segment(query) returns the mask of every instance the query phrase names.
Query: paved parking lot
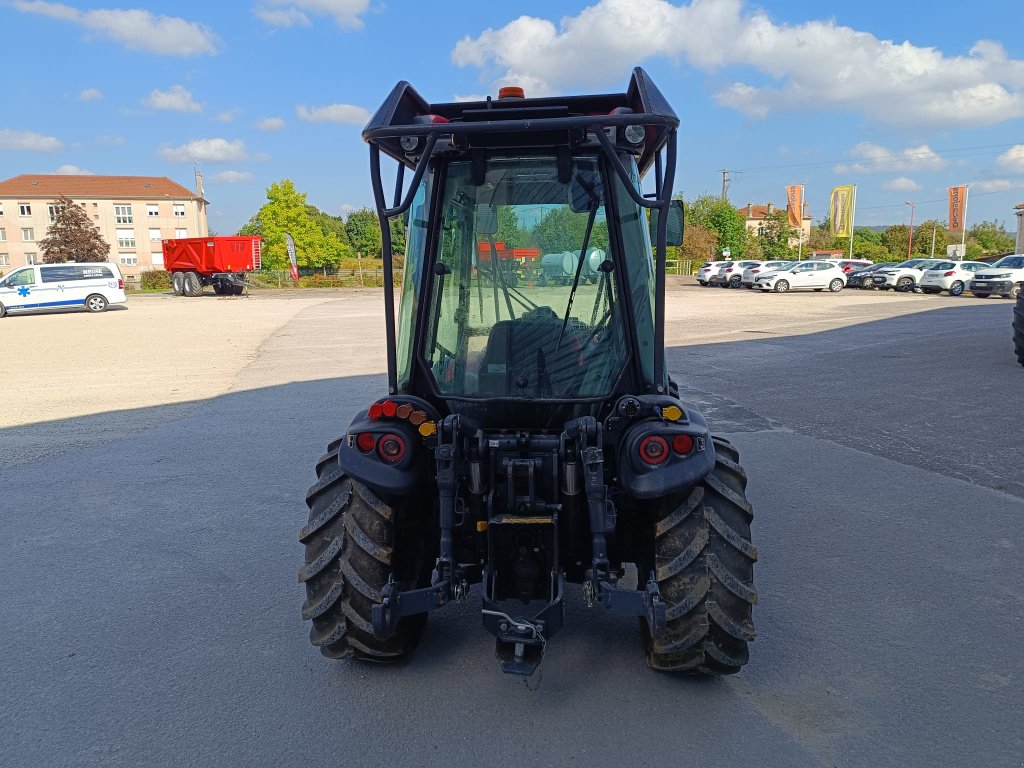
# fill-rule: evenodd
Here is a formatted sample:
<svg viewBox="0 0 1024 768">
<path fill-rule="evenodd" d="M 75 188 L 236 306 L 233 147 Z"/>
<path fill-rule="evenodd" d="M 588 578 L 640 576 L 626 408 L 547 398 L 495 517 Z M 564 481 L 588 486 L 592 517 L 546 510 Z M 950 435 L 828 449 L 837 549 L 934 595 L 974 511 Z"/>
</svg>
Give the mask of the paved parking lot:
<svg viewBox="0 0 1024 768">
<path fill-rule="evenodd" d="M 681 388 L 740 448 L 751 478 L 760 598 L 751 662 L 738 677 L 720 680 L 675 679 L 647 671 L 635 622 L 588 611 L 575 590 L 569 597 L 566 628 L 549 646 L 542 685 L 536 692 L 499 673 L 473 600 L 432 616 L 416 659 L 395 669 L 327 662 L 309 646 L 299 613 L 302 500 L 322 445 L 343 431 L 355 410 L 383 393 L 380 299 L 375 292 L 266 293 L 248 299 L 132 297 L 128 309 L 99 316 L 68 314 L 0 319 L 0 344 L 19 361 L 0 373 L 8 399 L 0 426 L 0 482 L 6 502 L 0 528 L 0 766 L 258 765 L 610 765 L 928 766 L 1017 765 L 1024 759 L 1022 677 L 1024 504 L 1018 419 L 994 424 L 988 414 L 1022 411 L 1024 371 L 1011 356 L 1009 301 L 870 293 L 762 295 L 679 284 L 671 290 L 668 365 Z"/>
</svg>

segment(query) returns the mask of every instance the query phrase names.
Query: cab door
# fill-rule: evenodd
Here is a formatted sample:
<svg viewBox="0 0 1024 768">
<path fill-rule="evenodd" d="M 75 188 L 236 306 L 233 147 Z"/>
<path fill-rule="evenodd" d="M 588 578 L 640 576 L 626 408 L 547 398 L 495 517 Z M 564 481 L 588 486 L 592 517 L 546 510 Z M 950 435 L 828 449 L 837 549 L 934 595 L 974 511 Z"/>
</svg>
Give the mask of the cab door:
<svg viewBox="0 0 1024 768">
<path fill-rule="evenodd" d="M 25 307 L 36 303 L 37 299 L 32 292 L 38 288 L 36 269 L 33 265 L 12 272 L 0 281 L 0 302 L 8 309 L 15 309 Z"/>
</svg>

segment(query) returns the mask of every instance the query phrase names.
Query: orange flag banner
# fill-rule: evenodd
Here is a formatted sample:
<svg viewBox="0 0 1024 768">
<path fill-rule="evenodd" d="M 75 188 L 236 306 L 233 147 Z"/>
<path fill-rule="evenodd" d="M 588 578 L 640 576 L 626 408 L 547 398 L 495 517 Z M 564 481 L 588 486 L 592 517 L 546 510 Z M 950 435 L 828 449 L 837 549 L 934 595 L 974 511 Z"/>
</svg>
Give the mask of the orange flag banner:
<svg viewBox="0 0 1024 768">
<path fill-rule="evenodd" d="M 948 187 L 949 227 L 950 231 L 961 232 L 964 230 L 964 224 L 966 208 L 967 194 L 967 185 Z"/>
<path fill-rule="evenodd" d="M 788 185 L 786 189 L 788 217 L 788 222 L 790 226 L 798 229 L 802 227 L 803 193 L 803 185 Z"/>
</svg>

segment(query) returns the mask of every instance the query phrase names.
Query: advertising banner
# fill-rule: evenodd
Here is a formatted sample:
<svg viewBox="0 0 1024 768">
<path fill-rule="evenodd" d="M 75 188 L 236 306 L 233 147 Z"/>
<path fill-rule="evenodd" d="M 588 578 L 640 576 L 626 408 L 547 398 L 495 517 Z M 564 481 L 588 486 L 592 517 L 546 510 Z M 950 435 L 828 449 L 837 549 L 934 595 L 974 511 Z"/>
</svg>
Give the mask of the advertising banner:
<svg viewBox="0 0 1024 768">
<path fill-rule="evenodd" d="M 803 185 L 788 185 L 786 190 L 788 217 L 788 222 L 790 226 L 798 229 L 802 228 L 803 195 Z"/>
<path fill-rule="evenodd" d="M 967 195 L 967 185 L 961 185 L 948 188 L 948 205 L 949 211 L 948 218 L 950 231 L 957 232 L 963 232 L 966 209 Z"/>
<path fill-rule="evenodd" d="M 833 237 L 852 237 L 852 228 L 855 187 L 854 185 L 836 186 L 832 191 L 830 203 L 830 218 Z"/>
</svg>

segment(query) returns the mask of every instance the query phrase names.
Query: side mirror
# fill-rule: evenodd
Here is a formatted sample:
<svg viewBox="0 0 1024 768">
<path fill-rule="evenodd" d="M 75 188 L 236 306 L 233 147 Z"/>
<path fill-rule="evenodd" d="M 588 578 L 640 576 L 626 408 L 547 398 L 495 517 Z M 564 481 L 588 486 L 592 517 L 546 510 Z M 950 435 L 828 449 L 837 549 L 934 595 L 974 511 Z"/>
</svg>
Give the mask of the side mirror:
<svg viewBox="0 0 1024 768">
<path fill-rule="evenodd" d="M 679 246 L 683 244 L 684 224 L 684 209 L 682 200 L 671 200 L 668 211 L 666 234 L 666 246 Z M 652 209 L 649 223 L 651 241 L 656 244 L 659 213 L 658 209 Z"/>
</svg>

